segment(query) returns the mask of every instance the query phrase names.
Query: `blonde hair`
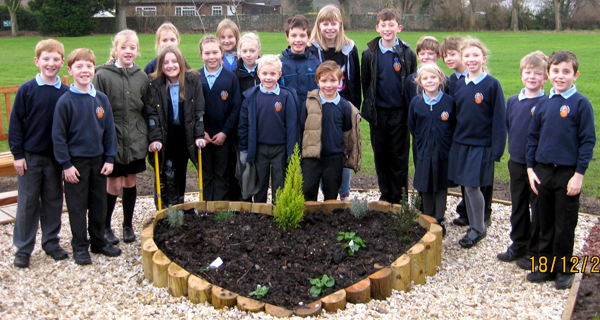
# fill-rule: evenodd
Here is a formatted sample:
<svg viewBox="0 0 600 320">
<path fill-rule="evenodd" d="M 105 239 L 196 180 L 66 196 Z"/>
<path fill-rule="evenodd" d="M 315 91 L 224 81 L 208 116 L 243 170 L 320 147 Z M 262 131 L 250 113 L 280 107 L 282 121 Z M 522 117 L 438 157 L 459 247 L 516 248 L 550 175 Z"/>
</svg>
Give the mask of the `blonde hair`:
<svg viewBox="0 0 600 320">
<path fill-rule="evenodd" d="M 59 53 L 62 59 L 64 56 L 64 47 L 62 43 L 56 40 L 52 39 L 45 39 L 47 40 L 42 40 L 38 42 L 35 48 L 35 54 L 38 59 L 43 51 L 50 52 L 54 52 Z"/>
<path fill-rule="evenodd" d="M 463 53 L 466 48 L 473 47 L 479 48 L 482 52 L 483 56 L 487 58 L 490 52 L 489 50 L 479 39 L 475 38 L 468 37 L 463 40 L 461 50 L 460 49 L 461 55 L 461 59 Z M 482 67 L 483 71 L 489 73 L 489 69 L 486 64 L 485 61 Z"/>
<path fill-rule="evenodd" d="M 112 42 L 113 47 L 111 49 L 109 58 L 107 62 L 117 61 L 118 57 L 117 52 L 122 45 L 124 43 L 133 39 L 139 51 L 139 40 L 135 31 L 129 29 L 125 29 L 117 33 L 114 38 Z"/>
<path fill-rule="evenodd" d="M 280 73 L 282 69 L 282 63 L 278 56 L 273 54 L 267 54 L 262 57 L 258 59 L 257 60 L 256 62 L 258 66 L 256 70 L 260 72 L 260 71 L 263 66 L 275 66 Z"/>
<path fill-rule="evenodd" d="M 417 41 L 416 52 L 418 53 L 423 50 L 431 50 L 435 52 L 439 57 L 440 55 L 440 46 L 439 42 L 435 37 L 431 36 L 423 36 Z"/>
<path fill-rule="evenodd" d="M 542 51 L 538 50 L 528 54 L 521 59 L 520 64 L 520 75 L 522 75 L 523 70 L 527 68 L 536 69 L 540 69 L 544 71 L 544 77 L 547 77 L 546 71 L 548 66 L 548 58 Z"/>
<path fill-rule="evenodd" d="M 157 60 L 157 68 L 155 72 L 150 75 L 150 79 L 154 80 L 155 79 L 163 77 L 165 79 L 165 83 L 167 83 L 167 90 L 169 90 L 170 81 L 163 72 L 163 68 L 165 56 L 169 53 L 173 53 L 175 56 L 179 65 L 180 72 L 178 77 L 179 87 L 179 92 L 180 102 L 185 100 L 184 94 L 185 90 L 185 77 L 186 73 L 192 73 L 197 75 L 198 71 L 191 68 L 185 59 L 182 53 L 178 47 L 172 46 L 168 46 L 163 48 L 159 52 Z"/>
<path fill-rule="evenodd" d="M 180 36 L 178 30 L 175 25 L 174 25 L 170 22 L 165 22 L 157 29 L 156 34 L 155 51 L 159 51 L 159 44 L 162 33 L 169 31 L 173 32 L 175 35 L 178 41 L 181 41 Z"/>
<path fill-rule="evenodd" d="M 321 32 L 319 27 L 320 23 L 327 21 L 335 21 L 339 23 L 339 32 L 335 40 L 335 52 L 340 52 L 344 45 L 349 45 L 351 42 L 351 40 L 345 36 L 342 17 L 340 10 L 336 7 L 332 5 L 327 5 L 320 10 L 318 14 L 315 22 L 315 26 L 312 31 L 311 35 L 311 39 L 319 45 L 319 46 L 325 50 L 327 50 L 327 44 Z"/>
<path fill-rule="evenodd" d="M 222 35 L 225 30 L 230 29 L 235 37 L 236 42 L 236 46 L 240 38 L 240 32 L 238 27 L 236 23 L 233 21 L 229 19 L 223 19 L 218 25 L 216 31 L 216 36 L 220 41 L 220 39 Z"/>
<path fill-rule="evenodd" d="M 92 50 L 85 48 L 79 48 L 74 50 L 69 54 L 69 55 L 67 59 L 67 64 L 69 68 L 77 61 L 81 60 L 85 61 L 89 61 L 95 65 L 96 61 L 96 58 Z"/>
<path fill-rule="evenodd" d="M 424 72 L 430 72 L 434 74 L 440 78 L 440 90 L 443 90 L 446 84 L 446 77 L 444 73 L 440 67 L 436 64 L 432 62 L 428 62 L 423 64 L 422 64 L 418 70 L 417 71 L 417 75 L 414 80 L 417 85 L 418 86 L 422 88 L 421 81 L 423 71 Z"/>
<path fill-rule="evenodd" d="M 237 51 L 240 52 L 241 50 L 242 43 L 247 42 L 253 42 L 257 45 L 256 46 L 259 51 L 262 50 L 261 45 L 261 43 L 258 35 L 254 33 L 250 32 L 243 35 L 242 35 L 237 43 Z"/>
<path fill-rule="evenodd" d="M 207 35 L 202 38 L 201 39 L 199 43 L 199 49 L 201 54 L 203 51 L 203 45 L 209 43 L 217 43 L 218 45 L 222 55 L 224 54 L 224 50 L 223 46 L 220 41 L 216 36 L 211 35 Z"/>
</svg>

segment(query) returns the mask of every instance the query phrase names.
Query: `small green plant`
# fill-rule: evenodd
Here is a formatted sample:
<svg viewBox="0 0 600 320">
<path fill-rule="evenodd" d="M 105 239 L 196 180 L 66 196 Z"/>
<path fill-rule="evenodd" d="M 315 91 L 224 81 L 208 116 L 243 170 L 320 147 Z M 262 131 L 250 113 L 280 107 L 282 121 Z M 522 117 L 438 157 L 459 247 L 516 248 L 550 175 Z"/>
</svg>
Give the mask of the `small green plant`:
<svg viewBox="0 0 600 320">
<path fill-rule="evenodd" d="M 413 203 L 411 204 L 406 193 L 405 194 L 404 189 L 402 193 L 402 198 L 400 202 L 401 209 L 393 214 L 394 222 L 394 227 L 405 233 L 409 231 L 410 228 L 419 215 L 420 213 L 417 208 L 419 207 L 419 202 L 418 197 L 414 197 Z"/>
<path fill-rule="evenodd" d="M 323 279 L 314 278 L 310 278 L 308 279 L 312 285 L 311 289 L 310 290 L 310 295 L 313 297 L 317 297 L 322 294 L 324 294 L 327 290 L 335 285 L 335 281 L 334 278 L 324 274 L 322 278 Z"/>
<path fill-rule="evenodd" d="M 276 205 L 273 211 L 273 216 L 279 227 L 284 230 L 292 228 L 298 228 L 304 217 L 305 206 L 304 205 L 304 196 L 302 188 L 303 182 L 303 177 L 301 173 L 299 148 L 297 143 L 294 148 L 294 152 L 287 167 L 285 181 L 283 189 L 279 188 L 276 192 Z"/>
<path fill-rule="evenodd" d="M 368 202 L 366 199 L 362 201 L 360 200 L 355 196 L 352 205 L 350 209 L 351 214 L 359 220 L 363 218 L 367 215 L 368 211 Z"/>
<path fill-rule="evenodd" d="M 199 273 L 203 273 L 207 272 L 211 269 L 209 265 L 205 265 L 207 266 L 203 266 L 199 268 L 198 268 L 197 272 Z"/>
<path fill-rule="evenodd" d="M 257 286 L 256 290 L 249 293 L 249 296 L 255 296 L 257 300 L 258 299 L 262 299 L 267 293 L 270 287 L 266 286 L 257 285 Z"/>
<path fill-rule="evenodd" d="M 593 316 L 592 320 L 600 320 L 600 315 L 599 317 L 598 313 L 595 313 L 594 318 Z"/>
<path fill-rule="evenodd" d="M 183 223 L 184 217 L 184 211 L 182 210 L 174 210 L 171 205 L 169 205 L 168 210 L 168 223 L 170 228 L 172 229 L 176 229 L 181 227 Z"/>
<path fill-rule="evenodd" d="M 344 248 L 348 248 L 349 251 L 348 251 L 350 255 L 352 255 L 360 249 L 358 248 L 366 248 L 366 244 L 365 243 L 361 238 L 356 236 L 355 232 L 339 232 L 340 236 L 338 236 L 337 240 L 340 241 L 345 241 Z"/>
<path fill-rule="evenodd" d="M 223 210 L 217 213 L 214 218 L 215 221 L 230 220 L 234 218 L 235 214 L 233 211 L 229 211 Z"/>
</svg>

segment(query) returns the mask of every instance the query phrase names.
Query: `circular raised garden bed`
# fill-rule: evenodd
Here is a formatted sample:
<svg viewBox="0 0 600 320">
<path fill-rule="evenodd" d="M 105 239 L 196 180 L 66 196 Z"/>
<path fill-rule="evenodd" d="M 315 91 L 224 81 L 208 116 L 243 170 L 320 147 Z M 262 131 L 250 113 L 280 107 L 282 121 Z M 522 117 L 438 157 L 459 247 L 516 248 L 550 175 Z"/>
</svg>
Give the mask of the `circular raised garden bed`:
<svg viewBox="0 0 600 320">
<path fill-rule="evenodd" d="M 175 297 L 186 296 L 193 303 L 209 302 L 217 309 L 237 306 L 240 310 L 250 312 L 265 312 L 273 316 L 284 317 L 293 315 L 304 316 L 318 315 L 323 310 L 330 312 L 345 309 L 346 303 L 366 303 L 372 299 L 383 300 L 390 296 L 393 289 L 400 291 L 409 291 L 411 283 L 424 285 L 426 276 L 434 276 L 437 266 L 441 266 L 442 240 L 442 230 L 433 218 L 421 215 L 416 221 L 428 231 L 421 240 L 387 267 L 382 268 L 357 283 L 292 310 L 255 300 L 214 285 L 202 278 L 189 272 L 170 260 L 157 246 L 154 241 L 154 232 L 157 222 L 167 216 L 167 209 L 156 212 L 144 222 L 142 233 L 142 260 L 144 276 L 157 287 L 167 287 L 170 294 Z M 225 210 L 243 212 L 250 212 L 271 215 L 273 208 L 271 204 L 226 201 L 212 202 L 193 202 L 175 206 L 172 208 L 186 210 L 194 208 L 199 211 L 218 211 Z M 330 213 L 334 210 L 349 208 L 353 203 L 332 200 L 324 202 L 305 202 L 306 211 Z M 401 210 L 399 206 L 380 201 L 369 203 L 369 209 L 386 212 Z"/>
</svg>

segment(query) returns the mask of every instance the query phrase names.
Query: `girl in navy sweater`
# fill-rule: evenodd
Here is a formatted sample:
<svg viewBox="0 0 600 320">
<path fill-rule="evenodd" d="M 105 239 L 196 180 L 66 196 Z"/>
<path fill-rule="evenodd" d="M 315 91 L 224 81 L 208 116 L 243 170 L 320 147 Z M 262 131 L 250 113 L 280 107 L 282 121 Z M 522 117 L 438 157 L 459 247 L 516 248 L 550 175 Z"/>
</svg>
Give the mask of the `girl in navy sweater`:
<svg viewBox="0 0 600 320">
<path fill-rule="evenodd" d="M 358 51 L 355 45 L 354 41 L 345 36 L 344 31 L 342 17 L 340 10 L 332 5 L 327 5 L 320 10 L 317 16 L 311 35 L 312 40 L 308 48 L 309 52 L 319 58 L 321 63 L 327 60 L 333 60 L 339 65 L 343 73 L 343 75 L 338 91 L 342 97 L 359 109 L 362 101 L 361 92 L 361 86 L 360 67 L 358 55 Z M 351 169 L 345 167 L 343 171 L 341 187 L 339 191 L 340 199 L 345 201 L 349 198 L 351 174 Z"/>
<path fill-rule="evenodd" d="M 149 133 L 149 152 L 159 152 L 160 162 L 160 177 L 162 198 L 164 206 L 173 205 L 184 202 L 188 158 L 197 167 L 198 163 L 197 148 L 202 148 L 207 144 L 204 138 L 204 123 L 203 119 L 205 106 L 203 91 L 198 71 L 191 69 L 178 47 L 168 46 L 159 51 L 157 71 L 149 76 L 150 81 L 146 101 L 146 111 L 148 115 Z M 154 166 L 154 161 L 149 162 Z"/>
<path fill-rule="evenodd" d="M 470 226 L 466 234 L 459 242 L 462 247 L 470 248 L 486 236 L 486 227 L 484 221 L 484 197 L 479 187 L 493 184 L 494 163 L 500 160 L 505 148 L 506 139 L 505 114 L 505 101 L 503 92 L 500 82 L 488 74 L 484 69 L 488 49 L 477 39 L 466 39 L 461 50 L 462 60 L 468 72 L 465 80 L 458 81 L 454 95 L 456 102 L 456 115 L 457 121 L 449 156 L 449 179 L 465 188 L 465 198 Z"/>
<path fill-rule="evenodd" d="M 456 120 L 455 115 L 455 100 L 449 95 L 444 93 L 442 88 L 445 84 L 445 76 L 442 70 L 434 63 L 427 63 L 422 65 L 417 74 L 416 83 L 423 90 L 410 102 L 409 111 L 408 126 L 416 145 L 418 161 L 416 163 L 413 185 L 418 191 L 423 193 L 423 202 L 424 214 L 434 217 L 442 227 L 445 235 L 444 217 L 446 206 L 447 189 L 454 186 L 448 179 L 448 156 Z"/>
<path fill-rule="evenodd" d="M 234 174 L 228 165 L 231 157 L 234 157 L 232 143 L 237 143 L 237 127 L 241 104 L 241 96 L 238 79 L 233 72 L 224 68 L 222 61 L 224 51 L 222 45 L 215 36 L 209 35 L 202 38 L 199 45 L 201 57 L 204 63 L 204 67 L 200 69 L 200 73 L 206 105 L 205 126 L 205 138 L 208 144 L 202 158 L 203 170 L 204 198 L 208 201 L 229 200 L 230 182 L 230 176 Z"/>
</svg>

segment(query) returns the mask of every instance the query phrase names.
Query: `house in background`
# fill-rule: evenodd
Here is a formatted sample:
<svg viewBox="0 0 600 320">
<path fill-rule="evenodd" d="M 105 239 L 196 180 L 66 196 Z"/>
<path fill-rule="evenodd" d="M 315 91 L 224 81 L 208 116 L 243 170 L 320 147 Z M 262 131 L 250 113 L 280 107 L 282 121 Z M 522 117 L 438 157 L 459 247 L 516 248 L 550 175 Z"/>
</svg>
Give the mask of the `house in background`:
<svg viewBox="0 0 600 320">
<path fill-rule="evenodd" d="M 205 0 L 170 0 L 165 1 L 153 0 L 140 0 L 128 4 L 127 11 L 127 15 L 148 16 L 194 16 L 198 14 L 212 16 L 235 15 L 237 6 L 237 14 L 281 14 L 281 0 Z"/>
</svg>

